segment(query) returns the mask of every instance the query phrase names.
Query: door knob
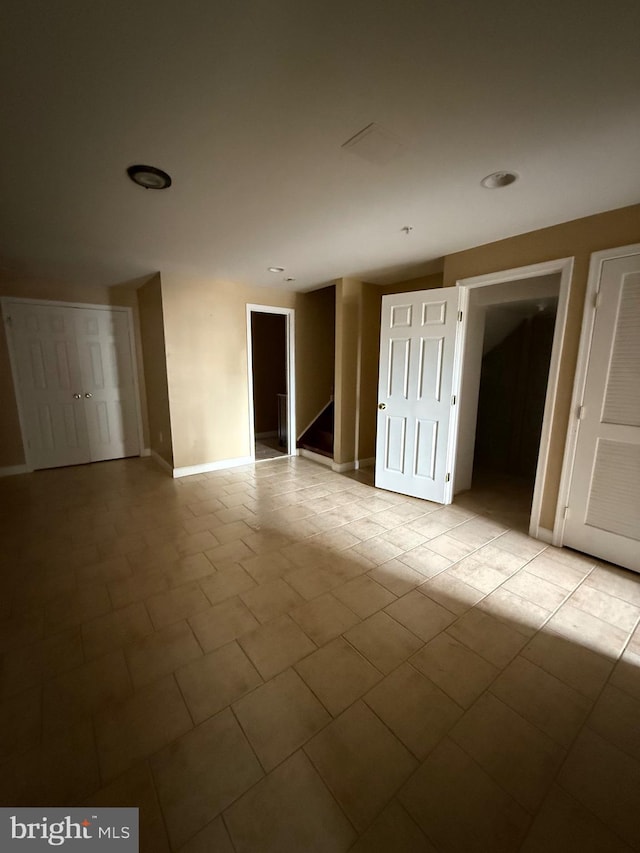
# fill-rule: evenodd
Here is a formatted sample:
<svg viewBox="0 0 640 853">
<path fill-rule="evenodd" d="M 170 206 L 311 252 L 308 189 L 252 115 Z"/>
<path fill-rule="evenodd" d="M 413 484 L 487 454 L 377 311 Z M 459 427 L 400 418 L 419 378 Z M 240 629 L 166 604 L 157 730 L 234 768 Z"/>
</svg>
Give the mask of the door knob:
<svg viewBox="0 0 640 853">
<path fill-rule="evenodd" d="M 85 393 L 85 398 L 92 398 L 92 393 Z"/>
<path fill-rule="evenodd" d="M 74 395 L 73 393 L 73 398 L 76 399 L 81 399 L 82 394 L 76 393 Z"/>
<path fill-rule="evenodd" d="M 384 403 L 379 403 L 378 405 L 378 409 L 381 410 L 385 410 L 386 408 L 386 404 Z"/>
</svg>

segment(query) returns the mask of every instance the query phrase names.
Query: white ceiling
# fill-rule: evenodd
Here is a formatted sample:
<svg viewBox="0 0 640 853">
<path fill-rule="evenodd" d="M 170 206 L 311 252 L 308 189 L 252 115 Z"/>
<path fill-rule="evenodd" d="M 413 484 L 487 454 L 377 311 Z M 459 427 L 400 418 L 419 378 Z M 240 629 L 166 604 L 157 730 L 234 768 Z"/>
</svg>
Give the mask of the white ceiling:
<svg viewBox="0 0 640 853">
<path fill-rule="evenodd" d="M 159 270 L 188 271 L 245 283 L 311 289 L 348 274 L 376 282 L 394 281 L 437 269 L 443 254 L 640 200 L 640 53 L 640 4 L 635 0 L 468 0 L 270 0 L 53 0 L 4 0 L 0 51 L 4 120 L 0 135 L 2 222 L 0 246 L 4 274 L 43 274 L 108 285 Z M 365 160 L 340 146 L 372 121 L 403 145 L 400 156 L 381 166 Z M 162 192 L 144 190 L 130 183 L 124 169 L 135 162 L 160 166 L 173 176 L 173 187 Z M 479 179 L 500 168 L 518 171 L 520 181 L 505 190 L 482 190 Z M 265 270 L 270 264 L 284 266 L 293 286 Z"/>
</svg>

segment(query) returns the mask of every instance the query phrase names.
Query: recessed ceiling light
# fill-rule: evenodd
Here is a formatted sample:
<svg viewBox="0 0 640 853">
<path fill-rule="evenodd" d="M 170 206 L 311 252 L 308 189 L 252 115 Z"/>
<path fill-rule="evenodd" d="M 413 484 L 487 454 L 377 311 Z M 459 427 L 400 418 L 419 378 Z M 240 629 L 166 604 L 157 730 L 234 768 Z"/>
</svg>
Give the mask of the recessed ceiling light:
<svg viewBox="0 0 640 853">
<path fill-rule="evenodd" d="M 160 169 L 152 166 L 137 164 L 139 165 L 133 165 L 127 168 L 127 173 L 132 181 L 146 189 L 165 189 L 172 185 L 172 179 L 167 173 Z"/>
<path fill-rule="evenodd" d="M 272 273 L 281 273 L 285 271 L 283 267 L 276 266 L 268 267 L 268 271 Z"/>
<path fill-rule="evenodd" d="M 511 185 L 518 179 L 518 175 L 514 172 L 508 171 L 499 171 L 489 175 L 482 179 L 481 184 L 484 188 L 490 189 L 501 188 Z"/>
</svg>

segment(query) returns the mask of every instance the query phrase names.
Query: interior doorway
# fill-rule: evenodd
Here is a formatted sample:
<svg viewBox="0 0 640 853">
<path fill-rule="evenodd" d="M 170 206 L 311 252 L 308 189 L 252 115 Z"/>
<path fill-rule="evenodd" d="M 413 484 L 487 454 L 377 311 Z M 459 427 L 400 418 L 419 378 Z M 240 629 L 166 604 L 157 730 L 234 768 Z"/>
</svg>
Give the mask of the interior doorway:
<svg viewBox="0 0 640 853">
<path fill-rule="evenodd" d="M 501 305 L 509 323 L 516 314 L 516 325 L 540 313 L 555 312 L 550 354 L 539 392 L 544 388 L 541 425 L 538 410 L 536 430 L 537 450 L 528 455 L 535 459 L 535 476 L 527 528 L 531 536 L 552 543 L 556 526 L 549 522 L 554 506 L 557 467 L 550 464 L 551 434 L 557 407 L 560 364 L 564 346 L 573 257 L 459 280 L 456 288 L 443 288 L 382 296 L 382 305 L 375 486 L 445 504 L 472 487 L 483 355 L 488 308 Z"/>
<path fill-rule="evenodd" d="M 293 402 L 294 384 L 292 380 L 292 334 L 293 310 L 265 306 L 249 305 L 247 311 L 248 364 L 250 401 L 250 429 L 252 456 L 255 462 L 290 455 L 292 438 L 296 434 L 293 422 Z"/>
<path fill-rule="evenodd" d="M 528 531 L 531 512 L 557 308 L 557 295 L 486 306 L 479 388 L 471 489 L 468 495 L 493 511 L 497 519 L 522 532 Z"/>
<path fill-rule="evenodd" d="M 510 279 L 504 275 L 492 282 L 489 276 L 473 283 L 461 282 L 465 291 L 463 312 L 466 316 L 461 341 L 460 401 L 458 419 L 454 490 L 457 502 L 471 505 L 476 501 L 492 511 L 497 519 L 513 528 L 550 540 L 552 531 L 540 527 L 540 513 L 547 461 L 551 415 L 556 395 L 559 354 L 563 338 L 571 263 L 563 262 L 554 269 L 540 268 Z"/>
</svg>

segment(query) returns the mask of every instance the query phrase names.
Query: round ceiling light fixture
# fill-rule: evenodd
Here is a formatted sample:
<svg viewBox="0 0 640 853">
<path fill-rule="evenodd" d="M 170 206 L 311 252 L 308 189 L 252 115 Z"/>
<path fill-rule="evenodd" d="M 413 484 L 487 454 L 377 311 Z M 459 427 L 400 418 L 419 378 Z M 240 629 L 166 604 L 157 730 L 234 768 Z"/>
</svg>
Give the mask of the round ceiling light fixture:
<svg viewBox="0 0 640 853">
<path fill-rule="evenodd" d="M 503 188 L 512 184 L 518 179 L 517 173 L 509 171 L 499 171 L 491 174 L 482 179 L 480 183 L 485 188 L 490 189 Z"/>
<path fill-rule="evenodd" d="M 285 268 L 277 266 L 272 266 L 268 268 L 268 271 L 272 273 L 283 273 L 285 270 Z"/>
<path fill-rule="evenodd" d="M 165 189 L 171 186 L 172 180 L 168 173 L 156 167 L 138 164 L 127 167 L 127 174 L 132 181 L 146 189 Z"/>
</svg>

